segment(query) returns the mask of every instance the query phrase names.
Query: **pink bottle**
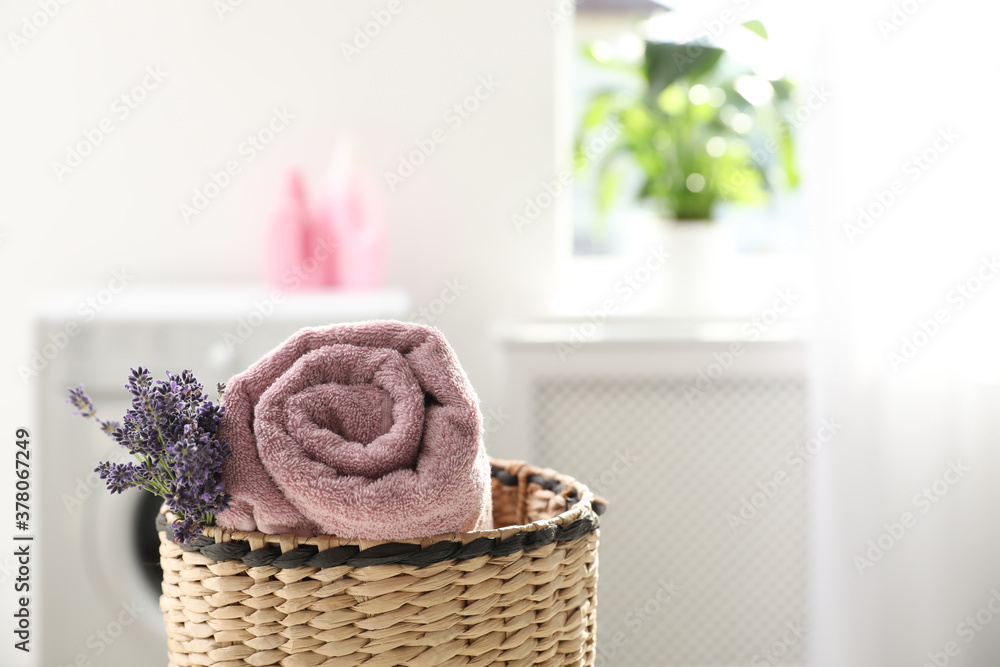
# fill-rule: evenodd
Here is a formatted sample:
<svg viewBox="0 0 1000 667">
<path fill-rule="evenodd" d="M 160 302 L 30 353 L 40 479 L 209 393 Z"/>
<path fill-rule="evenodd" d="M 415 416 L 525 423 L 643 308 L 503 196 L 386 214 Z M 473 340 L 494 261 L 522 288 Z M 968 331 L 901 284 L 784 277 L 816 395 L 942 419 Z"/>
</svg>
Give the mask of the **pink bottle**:
<svg viewBox="0 0 1000 667">
<path fill-rule="evenodd" d="M 264 274 L 269 285 L 280 290 L 293 291 L 299 289 L 322 286 L 328 268 L 327 264 L 332 257 L 320 258 L 314 249 L 316 245 L 314 223 L 306 202 L 300 173 L 293 169 L 288 176 L 286 188 L 268 231 L 264 251 Z"/>
<path fill-rule="evenodd" d="M 366 290 L 378 288 L 383 284 L 386 225 L 384 204 L 378 193 L 372 175 L 363 165 L 357 145 L 350 138 L 342 138 L 337 145 L 331 167 L 324 183 L 316 219 L 317 238 L 324 239 L 333 246 L 333 261 L 327 265 L 325 284 L 352 290 Z"/>
</svg>

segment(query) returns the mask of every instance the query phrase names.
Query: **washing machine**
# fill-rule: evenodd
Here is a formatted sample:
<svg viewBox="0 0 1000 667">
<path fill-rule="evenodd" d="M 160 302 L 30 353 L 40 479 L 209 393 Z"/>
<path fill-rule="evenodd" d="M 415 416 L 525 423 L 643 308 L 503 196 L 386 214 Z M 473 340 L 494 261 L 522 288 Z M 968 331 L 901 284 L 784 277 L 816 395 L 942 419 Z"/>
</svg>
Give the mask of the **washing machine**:
<svg viewBox="0 0 1000 667">
<path fill-rule="evenodd" d="M 38 666 L 134 667 L 166 663 L 166 639 L 158 603 L 160 575 L 154 519 L 161 502 L 152 495 L 137 491 L 111 496 L 93 470 L 99 460 L 127 460 L 128 455 L 93 424 L 72 416 L 73 408 L 66 403 L 67 389 L 83 382 L 103 419 L 120 419 L 130 401 L 124 385 L 131 367 L 146 365 L 156 377 L 190 368 L 212 394 L 216 385 L 242 370 L 301 327 L 370 319 L 406 319 L 412 310 L 407 295 L 393 290 L 365 293 L 316 292 L 278 296 L 263 287 L 185 286 L 130 286 L 103 303 L 90 293 L 75 293 L 47 301 L 36 308 L 34 332 L 34 376 L 26 380 L 34 401 L 33 447 L 38 458 L 33 478 L 40 515 L 34 543 L 37 591 L 32 610 L 36 620 L 33 655 Z"/>
</svg>

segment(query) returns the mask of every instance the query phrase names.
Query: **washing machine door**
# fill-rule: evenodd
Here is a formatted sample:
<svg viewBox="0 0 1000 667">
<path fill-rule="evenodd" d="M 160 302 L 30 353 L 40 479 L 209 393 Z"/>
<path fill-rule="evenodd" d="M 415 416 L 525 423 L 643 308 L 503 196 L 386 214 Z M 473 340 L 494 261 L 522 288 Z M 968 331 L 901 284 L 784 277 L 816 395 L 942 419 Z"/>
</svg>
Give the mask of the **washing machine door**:
<svg viewBox="0 0 1000 667">
<path fill-rule="evenodd" d="M 161 592 L 162 572 L 159 563 L 159 543 L 154 520 L 163 501 L 148 492 L 133 489 L 114 496 L 99 488 L 93 498 L 93 512 L 82 513 L 81 554 L 87 562 L 86 569 L 97 598 L 95 607 L 107 616 L 109 625 L 113 619 L 123 625 L 122 637 L 141 648 L 142 653 L 130 653 L 119 648 L 124 655 L 119 664 L 134 664 L 135 656 L 150 652 L 150 646 L 159 646 L 165 655 L 165 629 L 159 609 L 159 596 Z M 95 664 L 117 666 L 119 662 L 99 662 Z M 99 635 L 91 644 L 102 644 Z"/>
</svg>

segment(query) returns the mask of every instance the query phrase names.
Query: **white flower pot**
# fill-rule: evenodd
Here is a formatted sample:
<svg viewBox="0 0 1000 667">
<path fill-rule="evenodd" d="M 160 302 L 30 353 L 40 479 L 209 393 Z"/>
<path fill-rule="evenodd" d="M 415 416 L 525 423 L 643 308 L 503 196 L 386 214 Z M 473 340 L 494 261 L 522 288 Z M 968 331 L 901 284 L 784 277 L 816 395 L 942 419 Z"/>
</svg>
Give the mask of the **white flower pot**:
<svg viewBox="0 0 1000 667">
<path fill-rule="evenodd" d="M 630 255 L 637 258 L 648 252 L 650 246 L 660 246 L 670 257 L 647 288 L 644 300 L 651 314 L 664 317 L 695 318 L 718 316 L 726 311 L 733 285 L 733 277 L 737 262 L 736 234 L 731 224 L 721 221 L 673 221 L 648 214 L 635 221 L 634 234 L 630 234 Z"/>
</svg>

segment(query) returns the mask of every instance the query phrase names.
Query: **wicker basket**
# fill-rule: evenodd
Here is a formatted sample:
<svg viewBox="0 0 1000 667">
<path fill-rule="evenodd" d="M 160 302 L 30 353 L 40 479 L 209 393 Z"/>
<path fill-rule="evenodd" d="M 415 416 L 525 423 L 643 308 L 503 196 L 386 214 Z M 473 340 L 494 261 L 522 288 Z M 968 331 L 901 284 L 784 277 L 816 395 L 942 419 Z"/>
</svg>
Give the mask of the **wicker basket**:
<svg viewBox="0 0 1000 667">
<path fill-rule="evenodd" d="M 190 546 L 181 547 L 171 540 L 171 514 L 163 509 L 158 521 L 164 582 L 160 605 L 167 627 L 170 667 L 209 665 L 216 667 L 279 665 L 284 667 L 399 666 L 407 667 L 506 665 L 582 666 L 595 664 L 595 643 L 598 528 L 597 516 L 605 507 L 585 486 L 568 477 L 519 462 L 493 460 L 494 522 L 500 529 L 391 542 L 237 532 L 214 527 Z"/>
</svg>

